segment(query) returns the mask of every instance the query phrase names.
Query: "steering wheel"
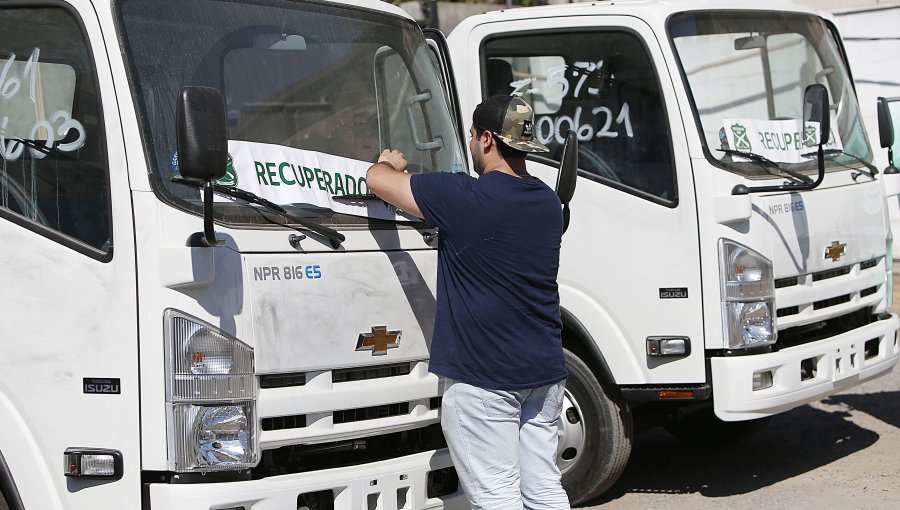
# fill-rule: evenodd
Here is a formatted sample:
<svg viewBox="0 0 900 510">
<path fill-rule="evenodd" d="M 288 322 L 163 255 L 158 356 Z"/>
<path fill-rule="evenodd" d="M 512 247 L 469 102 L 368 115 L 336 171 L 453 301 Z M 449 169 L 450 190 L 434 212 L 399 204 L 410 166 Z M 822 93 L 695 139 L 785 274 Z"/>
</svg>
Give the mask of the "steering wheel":
<svg viewBox="0 0 900 510">
<path fill-rule="evenodd" d="M 579 159 L 579 167 L 589 171 L 614 182 L 621 183 L 622 181 L 614 170 L 601 158 L 591 150 L 589 148 L 579 145 L 578 153 Z"/>
</svg>

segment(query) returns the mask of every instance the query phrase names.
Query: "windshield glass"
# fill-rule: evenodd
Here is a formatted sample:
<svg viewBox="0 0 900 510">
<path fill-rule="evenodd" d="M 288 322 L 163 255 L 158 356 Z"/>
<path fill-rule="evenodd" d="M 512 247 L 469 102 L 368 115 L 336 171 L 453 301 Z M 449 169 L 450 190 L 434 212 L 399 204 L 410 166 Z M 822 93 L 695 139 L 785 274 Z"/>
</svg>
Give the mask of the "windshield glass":
<svg viewBox="0 0 900 510">
<path fill-rule="evenodd" d="M 420 31 L 413 22 L 363 8 L 291 1 L 254 1 L 236 2 L 209 0 L 180 2 L 158 1 L 123 1 L 118 4 L 119 22 L 135 100 L 142 115 L 143 136 L 155 190 L 163 199 L 199 214 L 202 210 L 198 188 L 171 181 L 177 174 L 176 131 L 176 94 L 187 85 L 216 87 L 225 98 L 229 136 L 229 161 L 226 175 L 219 183 L 249 190 L 284 206 L 291 214 L 333 224 L 369 224 L 367 217 L 396 218 L 381 201 L 340 199 L 340 195 L 368 193 L 364 173 L 386 147 L 402 151 L 410 161 L 408 172 L 464 171 L 464 159 L 433 60 Z M 272 215 L 219 196 L 215 219 L 231 223 L 272 224 Z"/>
<path fill-rule="evenodd" d="M 816 172 L 815 158 L 808 157 L 816 148 L 804 146 L 802 134 L 803 95 L 808 84 L 820 83 L 827 87 L 830 103 L 832 137 L 825 149 L 837 154 L 826 162 L 826 169 L 833 170 L 860 164 L 850 154 L 870 163 L 873 157 L 859 113 L 858 104 L 838 48 L 823 21 L 817 17 L 792 13 L 723 11 L 686 13 L 673 16 L 669 22 L 669 32 L 692 98 L 709 156 L 725 168 L 749 177 L 768 176 L 774 171 L 769 165 L 743 158 L 728 150 L 759 154 L 781 167 L 806 173 Z"/>
</svg>

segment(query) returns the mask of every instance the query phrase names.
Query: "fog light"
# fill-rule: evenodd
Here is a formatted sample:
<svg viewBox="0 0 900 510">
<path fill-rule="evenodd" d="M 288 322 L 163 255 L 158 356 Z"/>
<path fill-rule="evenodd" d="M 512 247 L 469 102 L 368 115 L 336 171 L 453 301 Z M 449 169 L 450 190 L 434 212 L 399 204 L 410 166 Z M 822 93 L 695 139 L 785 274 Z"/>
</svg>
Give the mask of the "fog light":
<svg viewBox="0 0 900 510">
<path fill-rule="evenodd" d="M 769 388 L 773 386 L 773 376 L 772 371 L 763 371 L 759 372 L 755 372 L 753 375 L 753 391 Z"/>
<path fill-rule="evenodd" d="M 115 480 L 120 479 L 123 474 L 123 465 L 121 451 L 87 448 L 67 448 L 64 453 L 64 475 L 69 477 L 110 479 Z"/>
</svg>

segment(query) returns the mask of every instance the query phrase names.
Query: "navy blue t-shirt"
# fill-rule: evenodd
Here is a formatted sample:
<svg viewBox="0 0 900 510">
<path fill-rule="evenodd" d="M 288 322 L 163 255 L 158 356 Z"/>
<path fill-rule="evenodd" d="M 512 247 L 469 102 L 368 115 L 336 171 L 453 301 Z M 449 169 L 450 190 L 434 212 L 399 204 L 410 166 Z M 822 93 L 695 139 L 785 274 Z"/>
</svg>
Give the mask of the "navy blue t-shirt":
<svg viewBox="0 0 900 510">
<path fill-rule="evenodd" d="M 426 221 L 439 229 L 437 306 L 429 369 L 433 373 L 485 388 L 504 390 L 524 389 L 558 382 L 567 376 L 561 344 L 561 322 L 557 278 L 563 221 L 560 202 L 554 191 L 536 177 L 519 178 L 499 171 L 491 171 L 477 179 L 461 173 L 412 174 L 411 187 L 414 198 Z"/>
</svg>

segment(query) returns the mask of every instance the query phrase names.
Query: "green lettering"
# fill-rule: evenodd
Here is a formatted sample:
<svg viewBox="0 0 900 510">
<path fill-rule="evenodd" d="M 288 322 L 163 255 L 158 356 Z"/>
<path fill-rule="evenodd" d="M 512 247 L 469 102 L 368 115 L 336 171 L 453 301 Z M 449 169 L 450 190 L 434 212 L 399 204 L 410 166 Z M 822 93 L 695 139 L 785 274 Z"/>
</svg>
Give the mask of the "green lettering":
<svg viewBox="0 0 900 510">
<path fill-rule="evenodd" d="M 301 183 L 301 179 L 303 176 L 302 167 L 299 175 L 296 170 L 296 169 L 292 163 L 291 165 L 291 169 L 298 186 L 304 186 L 305 184 L 305 178 Z"/>
<path fill-rule="evenodd" d="M 323 191 L 327 191 L 323 184 L 324 178 L 323 180 L 322 170 L 318 168 L 314 169 L 316 179 L 319 189 Z"/>
<path fill-rule="evenodd" d="M 342 174 L 336 172 L 334 175 L 335 182 L 334 187 L 334 195 L 342 195 L 346 193 L 344 189 L 343 180 Z"/>
<path fill-rule="evenodd" d="M 266 171 L 270 181 L 270 184 L 274 186 L 280 186 L 279 182 L 275 180 L 276 176 L 274 168 L 277 164 L 270 162 L 265 163 Z"/>
<path fill-rule="evenodd" d="M 329 193 L 330 194 L 334 194 L 334 192 L 332 186 L 332 176 L 329 172 L 325 171 L 322 171 L 326 187 Z"/>
<path fill-rule="evenodd" d="M 261 162 L 255 161 L 255 166 L 259 184 L 268 184 L 266 179 L 265 168 Z"/>
<path fill-rule="evenodd" d="M 793 140 L 795 148 L 795 150 L 800 150 L 801 148 L 801 143 L 800 133 L 798 132 L 794 132 L 793 135 Z"/>
<path fill-rule="evenodd" d="M 354 194 L 358 193 L 357 186 L 356 182 L 352 176 L 346 175 L 346 194 Z"/>
<path fill-rule="evenodd" d="M 306 180 L 305 178 L 306 183 L 305 185 L 311 189 L 313 184 L 312 182 L 314 178 L 314 174 L 313 170 L 307 167 L 303 167 L 303 172 L 306 178 Z"/>
<path fill-rule="evenodd" d="M 360 177 L 358 180 L 357 186 L 360 194 L 368 194 L 369 192 L 367 187 L 366 180 L 364 177 Z"/>
<path fill-rule="evenodd" d="M 293 185 L 297 183 L 295 182 L 287 179 L 284 174 L 284 168 L 286 167 L 290 167 L 290 164 L 286 162 L 282 162 L 279 166 L 279 175 L 280 177 L 282 182 L 283 182 L 287 185 Z"/>
</svg>

